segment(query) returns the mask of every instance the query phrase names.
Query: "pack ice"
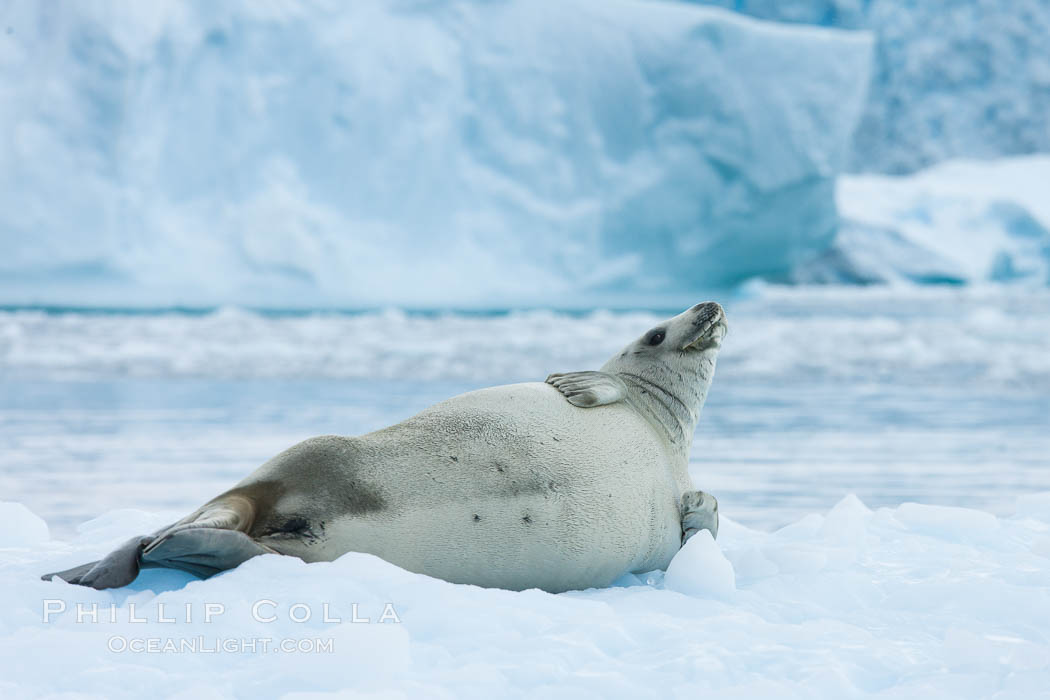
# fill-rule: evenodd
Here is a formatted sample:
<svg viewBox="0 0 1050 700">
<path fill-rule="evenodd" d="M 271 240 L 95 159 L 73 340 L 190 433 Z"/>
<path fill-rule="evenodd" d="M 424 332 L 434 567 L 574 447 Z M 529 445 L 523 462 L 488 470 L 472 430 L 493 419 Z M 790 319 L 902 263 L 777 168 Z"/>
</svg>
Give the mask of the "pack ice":
<svg viewBox="0 0 1050 700">
<path fill-rule="evenodd" d="M 664 572 L 626 577 L 612 588 L 553 595 L 534 590 L 519 593 L 451 584 L 401 570 L 372 556 L 350 553 L 332 563 L 306 564 L 296 559 L 268 554 L 204 582 L 173 571 L 148 570 L 128 589 L 99 591 L 37 580 L 38 575 L 104 552 L 132 532 L 159 526 L 171 515 L 118 510 L 82 525 L 74 542 L 50 540 L 44 522 L 19 504 L 0 505 L 0 579 L 6 603 L 0 607 L 0 690 L 5 698 L 61 697 L 283 697 L 287 698 L 370 697 L 694 697 L 711 692 L 723 697 L 1032 698 L 1050 688 L 1050 596 L 1050 492 L 1019 498 L 1014 516 L 1001 518 L 976 510 L 909 503 L 872 511 L 850 495 L 824 515 L 813 513 L 775 532 L 760 532 L 724 519 L 717 543 L 704 533 L 691 539 Z"/>
</svg>

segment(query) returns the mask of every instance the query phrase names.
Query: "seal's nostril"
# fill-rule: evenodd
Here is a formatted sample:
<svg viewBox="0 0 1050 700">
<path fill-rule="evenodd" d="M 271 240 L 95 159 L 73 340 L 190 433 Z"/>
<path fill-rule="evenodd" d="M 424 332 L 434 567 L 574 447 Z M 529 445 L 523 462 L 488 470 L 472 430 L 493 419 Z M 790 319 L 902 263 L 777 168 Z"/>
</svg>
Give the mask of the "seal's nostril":
<svg viewBox="0 0 1050 700">
<path fill-rule="evenodd" d="M 704 313 L 707 315 L 713 315 L 719 313 L 721 309 L 720 305 L 716 302 L 702 302 L 692 307 L 690 311 L 696 313 Z"/>
</svg>

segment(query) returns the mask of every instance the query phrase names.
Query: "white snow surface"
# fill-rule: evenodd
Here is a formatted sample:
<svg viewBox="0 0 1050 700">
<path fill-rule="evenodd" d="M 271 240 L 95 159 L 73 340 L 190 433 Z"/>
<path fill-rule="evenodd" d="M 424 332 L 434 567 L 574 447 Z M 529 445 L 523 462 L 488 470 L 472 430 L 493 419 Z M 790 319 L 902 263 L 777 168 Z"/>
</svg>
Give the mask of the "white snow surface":
<svg viewBox="0 0 1050 700">
<path fill-rule="evenodd" d="M 13 0 L 0 13 L 0 303 L 135 306 L 242 304 L 286 308 L 388 304 L 442 305 L 579 302 L 581 293 L 604 300 L 611 289 L 645 293 L 727 285 L 754 275 L 779 276 L 826 245 L 835 227 L 833 187 L 861 108 L 872 47 L 867 33 L 766 23 L 715 8 L 621 0 L 311 3 L 237 1 L 53 2 Z"/>
<path fill-rule="evenodd" d="M 851 495 L 824 514 L 813 513 L 773 533 L 751 530 L 724 518 L 717 544 L 708 537 L 691 540 L 664 574 L 627 576 L 608 589 L 553 595 L 534 590 L 519 593 L 455 585 L 404 571 L 369 555 L 349 554 L 332 563 L 309 564 L 276 555 L 260 557 L 205 582 L 171 571 L 147 570 L 130 588 L 103 592 L 37 579 L 38 574 L 100 555 L 129 535 L 163 525 L 171 515 L 120 510 L 84 524 L 74 541 L 40 541 L 34 534 L 43 522 L 23 508 L 0 508 L 0 531 L 27 533 L 0 548 L 0 572 L 4 601 L 0 609 L 0 693 L 6 698 L 237 698 L 436 697 L 692 698 L 714 694 L 720 698 L 1037 698 L 1050 686 L 1050 492 L 1023 498 L 1013 516 L 913 503 L 872 511 Z M 286 640 L 306 651 L 274 652 Z M 207 604 L 224 606 L 204 623 Z"/>
<path fill-rule="evenodd" d="M 949 161 L 908 176 L 851 175 L 838 178 L 836 200 L 842 221 L 833 244 L 821 258 L 796 270 L 796 279 L 811 281 L 954 283 L 1011 282 L 1031 286 L 1050 285 L 1050 155 L 1036 155 L 988 161 Z"/>
</svg>

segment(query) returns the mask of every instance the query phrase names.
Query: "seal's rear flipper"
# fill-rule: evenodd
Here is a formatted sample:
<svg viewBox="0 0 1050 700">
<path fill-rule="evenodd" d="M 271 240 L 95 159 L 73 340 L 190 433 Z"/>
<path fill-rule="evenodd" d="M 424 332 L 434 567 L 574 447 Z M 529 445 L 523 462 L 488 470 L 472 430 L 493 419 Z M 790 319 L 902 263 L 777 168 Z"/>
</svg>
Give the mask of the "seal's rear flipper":
<svg viewBox="0 0 1050 700">
<path fill-rule="evenodd" d="M 597 371 L 582 371 L 567 373 L 556 373 L 548 376 L 546 382 L 559 390 L 571 404 L 584 408 L 595 407 L 614 403 L 625 399 L 627 395 L 627 388 L 623 380 L 613 374 Z"/>
<path fill-rule="evenodd" d="M 56 576 L 69 583 L 100 589 L 122 587 L 132 582 L 138 575 L 140 568 L 140 559 L 143 549 L 155 539 L 151 536 L 134 537 L 99 561 L 86 564 L 64 571 L 43 575 L 42 580 L 51 580 Z"/>
<path fill-rule="evenodd" d="M 141 565 L 145 568 L 161 567 L 182 570 L 202 578 L 208 578 L 223 571 L 234 568 L 250 558 L 275 551 L 255 541 L 242 532 L 233 530 L 204 527 L 195 527 L 180 530 L 156 539 L 146 547 L 141 556 Z"/>
<path fill-rule="evenodd" d="M 42 575 L 41 579 L 45 581 L 52 581 L 56 576 L 64 581 L 71 583 L 78 583 L 83 576 L 95 566 L 101 562 L 97 560 L 70 569 L 59 572 L 55 572 Z"/>
<path fill-rule="evenodd" d="M 126 586 L 136 578 L 141 568 L 174 568 L 204 578 L 235 567 L 254 556 L 275 551 L 249 538 L 245 533 L 254 516 L 253 504 L 249 499 L 235 495 L 226 495 L 203 507 L 186 518 L 151 535 L 133 538 L 101 560 L 63 571 L 43 576 L 44 581 L 57 576 L 70 583 L 101 589 Z"/>
</svg>

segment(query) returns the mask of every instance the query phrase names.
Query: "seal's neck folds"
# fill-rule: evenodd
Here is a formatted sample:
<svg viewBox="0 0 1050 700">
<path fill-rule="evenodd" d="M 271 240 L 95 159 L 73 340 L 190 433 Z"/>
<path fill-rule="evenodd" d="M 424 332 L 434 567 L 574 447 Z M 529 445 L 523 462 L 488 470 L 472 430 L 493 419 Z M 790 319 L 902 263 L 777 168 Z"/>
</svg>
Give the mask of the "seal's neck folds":
<svg viewBox="0 0 1050 700">
<path fill-rule="evenodd" d="M 664 430 L 671 445 L 682 452 L 688 452 L 714 374 L 716 353 L 712 352 L 698 353 L 695 378 L 691 376 L 693 369 L 680 369 L 667 364 L 655 363 L 641 368 L 629 366 L 616 357 L 603 366 L 602 371 L 613 373 L 624 381 L 628 388 L 628 401 L 641 413 L 653 423 Z"/>
<path fill-rule="evenodd" d="M 618 376 L 628 387 L 627 401 L 665 435 L 672 447 L 687 459 L 693 435 L 713 377 L 716 358 L 727 330 L 724 310 L 716 302 L 705 302 L 696 305 L 682 313 L 657 325 L 604 364 L 601 371 Z"/>
</svg>

